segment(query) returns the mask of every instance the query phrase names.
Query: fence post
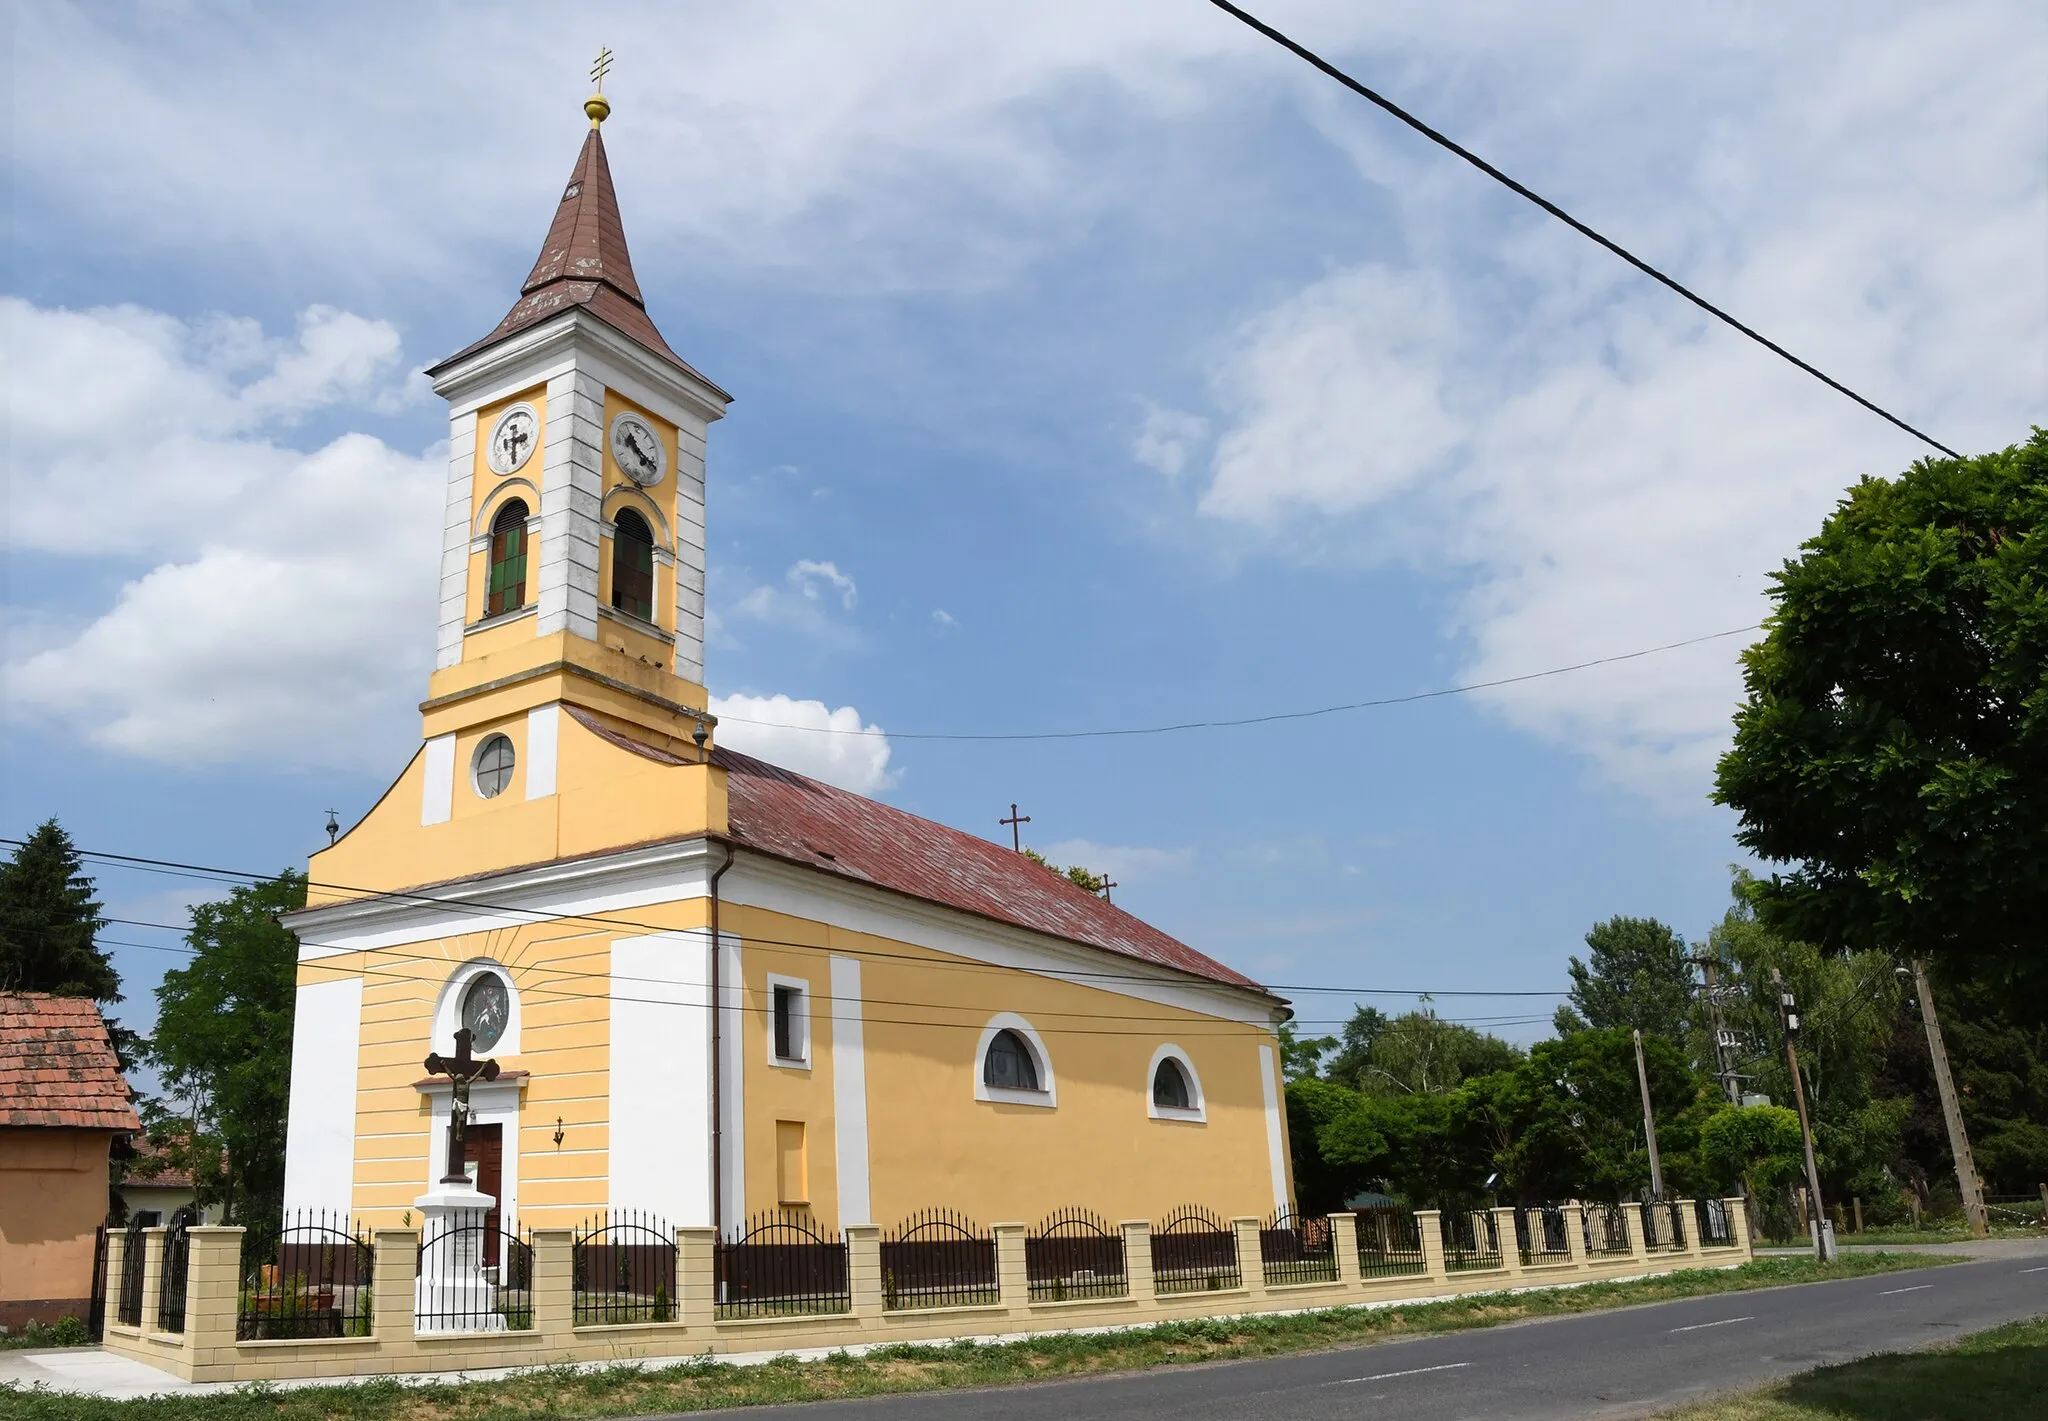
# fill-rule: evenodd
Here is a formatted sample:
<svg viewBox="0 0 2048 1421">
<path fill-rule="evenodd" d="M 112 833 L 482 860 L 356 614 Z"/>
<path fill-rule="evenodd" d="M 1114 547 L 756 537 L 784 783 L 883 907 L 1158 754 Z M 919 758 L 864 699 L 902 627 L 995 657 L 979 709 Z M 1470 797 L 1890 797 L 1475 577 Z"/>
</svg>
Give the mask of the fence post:
<svg viewBox="0 0 2048 1421">
<path fill-rule="evenodd" d="M 127 1247 L 127 1231 L 110 1228 L 107 1237 L 105 1327 L 125 1326 L 120 1317 L 120 1308 Z"/>
<path fill-rule="evenodd" d="M 531 1281 L 533 1312 L 532 1324 L 537 1338 L 566 1345 L 575 1326 L 574 1305 L 574 1230 L 562 1228 L 534 1229 L 530 1234 L 533 1274 Z"/>
<path fill-rule="evenodd" d="M 1442 1237 L 1440 1210 L 1415 1210 L 1418 1229 L 1418 1237 L 1424 1260 L 1426 1277 L 1440 1282 L 1448 1280 Z"/>
<path fill-rule="evenodd" d="M 1356 1287 L 1362 1284 L 1357 1245 L 1357 1217 L 1349 1211 L 1327 1216 L 1338 1281 L 1347 1286 Z"/>
<path fill-rule="evenodd" d="M 1639 1265 L 1647 1265 L 1648 1260 L 1647 1241 L 1644 1231 L 1644 1219 L 1641 1203 L 1634 1201 L 1626 1201 L 1622 1205 L 1624 1224 L 1628 1234 L 1633 1258 Z"/>
<path fill-rule="evenodd" d="M 715 1246 L 718 1231 L 712 1226 L 691 1226 L 676 1229 L 676 1301 L 678 1321 L 690 1327 L 707 1327 L 715 1320 L 716 1294 Z"/>
<path fill-rule="evenodd" d="M 1561 1206 L 1572 1267 L 1579 1271 L 1585 1271 L 1590 1264 L 1586 1246 L 1584 1204 L 1580 1201 L 1571 1201 Z"/>
<path fill-rule="evenodd" d="M 161 1277 L 165 1259 L 166 1230 L 163 1226 L 143 1230 L 145 1254 L 140 1315 L 140 1329 L 146 1333 L 156 1331 L 159 1325 Z"/>
<path fill-rule="evenodd" d="M 1025 1241 L 1028 1226 L 1020 1223 L 997 1223 L 991 1229 L 996 1242 L 999 1304 L 1014 1315 L 1028 1312 L 1030 1297 Z"/>
<path fill-rule="evenodd" d="M 877 1225 L 845 1225 L 843 1230 L 848 1252 L 850 1305 L 855 1316 L 867 1319 L 878 1319 L 884 1311 L 883 1283 L 879 1248 L 881 1231 Z"/>
<path fill-rule="evenodd" d="M 372 1334 L 378 1343 L 410 1342 L 415 1333 L 416 1288 L 421 1231 L 414 1229 L 379 1229 L 373 1235 Z"/>
<path fill-rule="evenodd" d="M 1150 1242 L 1150 1220 L 1127 1220 L 1121 1222 L 1128 1296 L 1148 1302 L 1154 1298 L 1156 1291 Z"/>
<path fill-rule="evenodd" d="M 1679 1252 L 1686 1257 L 1697 1258 L 1702 1253 L 1702 1242 L 1699 1236 L 1698 1215 L 1694 1199 L 1680 1198 L 1672 1201 L 1673 1227 L 1680 1240 Z"/>
<path fill-rule="evenodd" d="M 1258 1217 L 1243 1216 L 1231 1219 L 1242 1286 L 1250 1292 L 1254 1299 L 1263 1298 L 1266 1288 L 1260 1232 L 1261 1221 Z"/>
<path fill-rule="evenodd" d="M 1731 1242 L 1739 1249 L 1746 1260 L 1754 1258 L 1754 1242 L 1747 1215 L 1747 1199 L 1739 1196 L 1724 1200 L 1729 1215 Z"/>
<path fill-rule="evenodd" d="M 186 1336 L 194 1366 L 213 1360 L 208 1354 L 214 1348 L 233 1348 L 238 1322 L 241 1245 L 245 1229 L 240 1226 L 194 1226 L 188 1231 L 189 1247 L 187 1275 Z"/>
<path fill-rule="evenodd" d="M 1519 1277 L 1524 1270 L 1516 1224 L 1517 1210 L 1511 1206 L 1497 1206 L 1491 1209 L 1503 1265 L 1512 1274 Z"/>
</svg>

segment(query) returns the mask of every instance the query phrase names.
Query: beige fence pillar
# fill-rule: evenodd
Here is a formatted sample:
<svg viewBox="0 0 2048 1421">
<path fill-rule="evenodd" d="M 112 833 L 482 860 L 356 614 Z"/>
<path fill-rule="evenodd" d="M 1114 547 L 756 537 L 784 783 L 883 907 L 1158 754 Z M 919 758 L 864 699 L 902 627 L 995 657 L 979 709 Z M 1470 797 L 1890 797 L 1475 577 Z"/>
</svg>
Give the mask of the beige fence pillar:
<svg viewBox="0 0 2048 1421">
<path fill-rule="evenodd" d="M 880 1228 L 870 1225 L 847 1225 L 843 1231 L 847 1246 L 851 1307 L 855 1316 L 866 1319 L 878 1319 L 885 1309 L 885 1289 L 880 1254 Z M 893 1291 L 894 1285 L 892 1280 L 888 1290 Z"/>
<path fill-rule="evenodd" d="M 160 1291 L 165 1249 L 166 1230 L 161 1226 L 144 1230 L 143 1239 L 145 1253 L 140 1318 L 141 1329 L 145 1332 L 157 1331 L 160 1320 Z"/>
<path fill-rule="evenodd" d="M 574 1268 L 574 1230 L 561 1228 L 533 1229 L 530 1233 L 532 1249 L 532 1325 L 537 1338 L 545 1344 L 568 1346 L 575 1323 Z"/>
<path fill-rule="evenodd" d="M 716 1302 L 716 1270 L 715 1249 L 717 1229 L 707 1226 L 677 1228 L 676 1298 L 677 1320 L 690 1327 L 707 1327 L 714 1321 Z"/>
<path fill-rule="evenodd" d="M 1516 1228 L 1516 1210 L 1510 1205 L 1491 1209 L 1503 1265 L 1512 1274 L 1518 1278 L 1524 1270 Z"/>
<path fill-rule="evenodd" d="M 1747 1202 L 1745 1198 L 1738 1196 L 1724 1200 L 1728 1214 L 1731 1241 L 1745 1260 L 1754 1258 L 1754 1242 L 1748 1216 Z"/>
<path fill-rule="evenodd" d="M 105 1322 L 108 1327 L 123 1325 L 120 1318 L 120 1307 L 127 1243 L 126 1229 L 116 1230 L 110 1228 L 107 1239 L 105 1295 L 106 1303 Z"/>
<path fill-rule="evenodd" d="M 1356 1286 L 1361 1283 L 1357 1238 L 1357 1219 L 1355 1213 L 1345 1212 L 1328 1216 L 1328 1224 L 1338 1280 L 1347 1285 Z"/>
<path fill-rule="evenodd" d="M 1234 1235 L 1242 1285 L 1256 1298 L 1264 1296 L 1266 1288 L 1260 1234 L 1261 1219 L 1255 1217 L 1246 1216 L 1233 1218 L 1231 1224 Z"/>
<path fill-rule="evenodd" d="M 1440 1210 L 1416 1210 L 1415 1214 L 1420 1245 L 1425 1265 L 1425 1277 L 1442 1282 L 1448 1278 L 1442 1236 Z"/>
<path fill-rule="evenodd" d="M 1561 1206 L 1572 1265 L 1576 1270 L 1585 1270 L 1588 1265 L 1588 1254 L 1586 1246 L 1584 1208 L 1582 1202 L 1574 1201 Z"/>
<path fill-rule="evenodd" d="M 241 1245 L 245 1230 L 241 1227 L 202 1226 L 190 1228 L 187 1279 L 186 1335 L 196 1365 L 216 1360 L 208 1355 L 213 1349 L 234 1347 L 238 1318 Z"/>
<path fill-rule="evenodd" d="M 1681 1244 L 1679 1251 L 1688 1257 L 1697 1258 L 1702 1251 L 1702 1244 L 1698 1234 L 1698 1214 L 1693 1200 L 1685 1198 L 1673 1200 L 1672 1207 L 1677 1216 L 1677 1226 Z"/>
<path fill-rule="evenodd" d="M 1625 1228 L 1628 1234 L 1633 1257 L 1640 1264 L 1646 1264 L 1648 1259 L 1647 1240 L 1644 1228 L 1645 1222 L 1641 1203 L 1630 1201 L 1621 1205 Z"/>
<path fill-rule="evenodd" d="M 411 1342 L 415 1332 L 416 1287 L 420 1233 L 417 1229 L 381 1229 L 375 1230 L 372 1297 L 372 1335 L 380 1343 Z"/>
<path fill-rule="evenodd" d="M 1000 1223 L 992 1226 L 992 1233 L 996 1241 L 999 1301 L 1002 1307 L 1014 1314 L 1026 1314 L 1029 1304 L 1029 1280 L 1025 1245 L 1027 1226 L 1021 1223 Z"/>
<path fill-rule="evenodd" d="M 1150 1243 L 1150 1220 L 1127 1220 L 1121 1222 L 1128 1296 L 1148 1301 L 1155 1296 L 1156 1291 Z"/>
</svg>

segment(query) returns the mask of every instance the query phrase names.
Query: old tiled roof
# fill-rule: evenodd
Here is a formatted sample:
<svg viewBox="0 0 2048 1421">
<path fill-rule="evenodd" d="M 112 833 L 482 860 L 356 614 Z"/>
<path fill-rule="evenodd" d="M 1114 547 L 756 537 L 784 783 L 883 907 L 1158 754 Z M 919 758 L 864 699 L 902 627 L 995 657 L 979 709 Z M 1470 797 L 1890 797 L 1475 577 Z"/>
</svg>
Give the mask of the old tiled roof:
<svg viewBox="0 0 2048 1421">
<path fill-rule="evenodd" d="M 101 1015 L 92 1000 L 35 993 L 0 993 L 0 1127 L 59 1127 L 135 1131 L 141 1127 Z"/>
<path fill-rule="evenodd" d="M 591 127 L 539 255 L 521 290 L 520 298 L 491 333 L 429 370 L 429 374 L 571 308 L 582 308 L 700 381 L 711 384 L 670 349 L 649 316 L 631 264 L 616 197 L 599 129 Z"/>
</svg>

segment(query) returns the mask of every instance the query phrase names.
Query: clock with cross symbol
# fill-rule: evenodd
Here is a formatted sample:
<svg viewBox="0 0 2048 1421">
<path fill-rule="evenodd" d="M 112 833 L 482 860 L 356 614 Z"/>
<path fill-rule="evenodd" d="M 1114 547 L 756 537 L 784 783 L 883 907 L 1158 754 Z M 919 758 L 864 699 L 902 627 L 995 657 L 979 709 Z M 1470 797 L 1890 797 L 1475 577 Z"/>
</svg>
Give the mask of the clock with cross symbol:
<svg viewBox="0 0 2048 1421">
<path fill-rule="evenodd" d="M 537 443 L 538 417 L 532 406 L 522 403 L 513 406 L 500 415 L 492 427 L 486 450 L 488 463 L 492 471 L 500 475 L 509 475 L 524 467 Z"/>
<path fill-rule="evenodd" d="M 629 411 L 615 417 L 611 425 L 609 442 L 612 455 L 621 473 L 635 484 L 644 487 L 659 483 L 665 472 L 666 450 L 658 435 L 645 419 Z"/>
</svg>

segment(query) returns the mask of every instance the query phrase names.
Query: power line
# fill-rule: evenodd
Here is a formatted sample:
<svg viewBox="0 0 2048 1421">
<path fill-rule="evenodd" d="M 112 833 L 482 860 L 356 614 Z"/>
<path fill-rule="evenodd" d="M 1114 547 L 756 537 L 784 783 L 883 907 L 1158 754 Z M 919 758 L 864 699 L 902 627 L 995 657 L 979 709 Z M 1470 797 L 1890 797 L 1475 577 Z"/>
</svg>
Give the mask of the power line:
<svg viewBox="0 0 2048 1421">
<path fill-rule="evenodd" d="M 1576 218 L 1569 213 L 1278 30 L 1228 0 L 1211 0 L 1211 3 L 1364 98 L 1712 316 L 1888 422 L 1954 459 L 1962 455 L 1795 355 Z"/>
<path fill-rule="evenodd" d="M 888 731 L 875 727 L 853 729 L 772 722 L 727 715 L 719 717 L 720 723 L 757 725 L 816 734 L 865 736 L 907 741 L 1049 741 L 1148 736 L 1196 730 L 1234 728 L 1315 718 L 1346 712 L 1420 702 L 1524 683 L 1622 662 L 1761 630 L 1761 624 L 1750 625 L 1529 673 L 1415 693 L 1352 702 L 1299 711 L 1277 712 L 1237 718 L 1189 721 L 1138 727 L 1048 732 L 973 733 Z"/>
</svg>

